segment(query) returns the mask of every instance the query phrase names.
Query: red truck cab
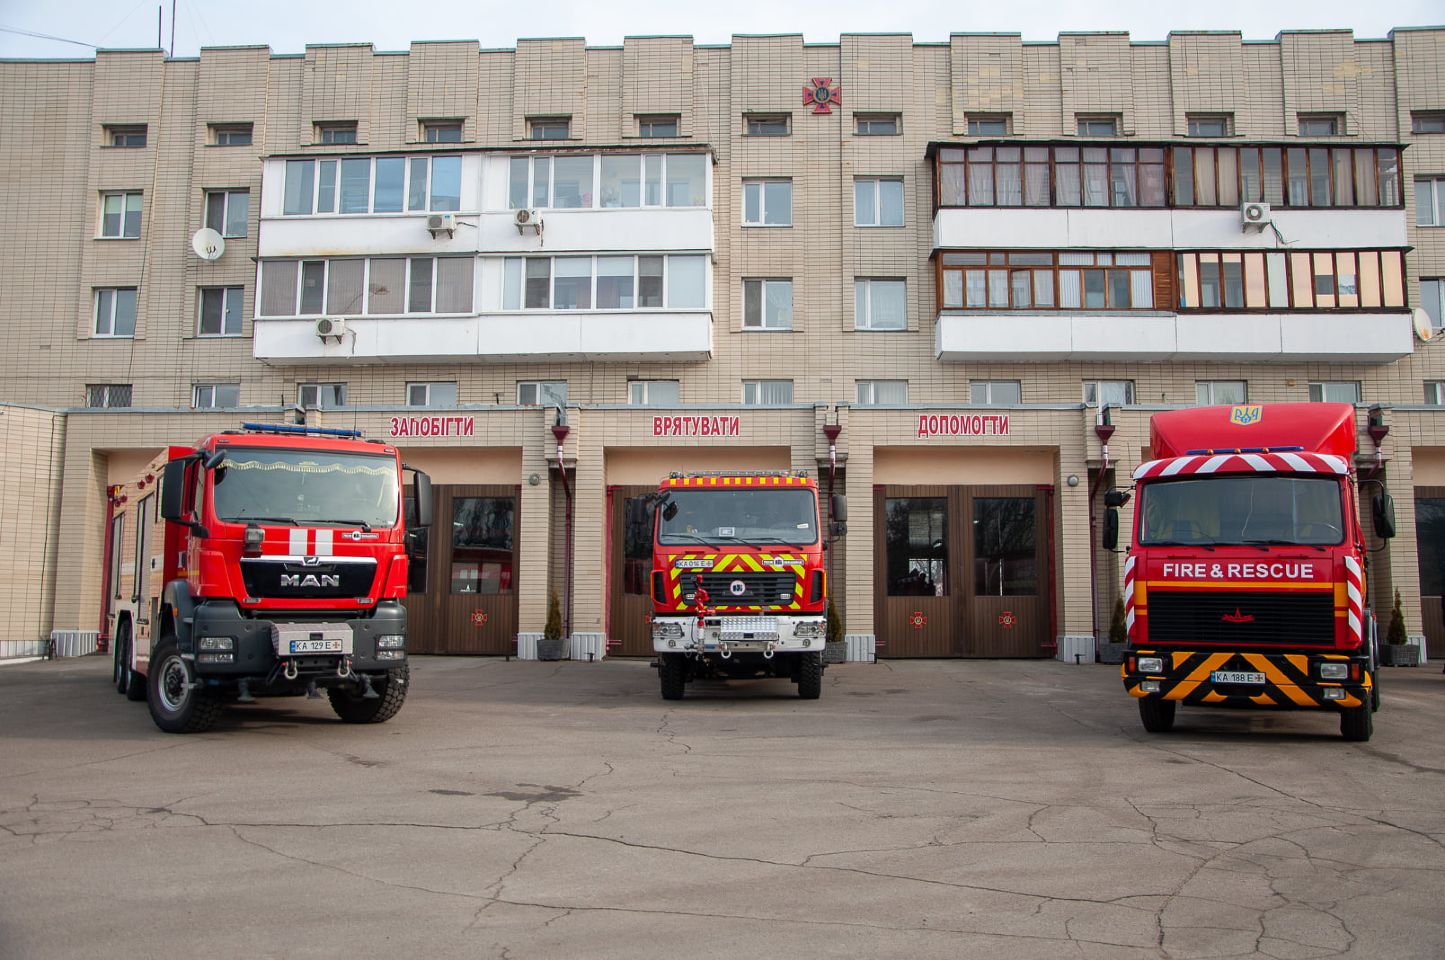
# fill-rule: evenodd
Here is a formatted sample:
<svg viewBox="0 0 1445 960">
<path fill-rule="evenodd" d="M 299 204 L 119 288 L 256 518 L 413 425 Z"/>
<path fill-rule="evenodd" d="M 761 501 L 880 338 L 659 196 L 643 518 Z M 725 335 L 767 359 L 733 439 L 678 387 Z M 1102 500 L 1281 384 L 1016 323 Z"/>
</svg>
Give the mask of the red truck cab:
<svg viewBox="0 0 1445 960">
<path fill-rule="evenodd" d="M 1122 671 L 1125 690 L 1138 699 L 1143 726 L 1153 733 L 1171 729 L 1178 705 L 1286 709 L 1333 709 L 1340 713 L 1342 735 L 1351 740 L 1369 740 L 1378 699 L 1375 625 L 1366 594 L 1367 547 L 1355 500 L 1357 479 L 1355 411 L 1349 404 L 1290 403 L 1204 407 L 1156 414 L 1151 421 L 1151 458 L 1135 471 L 1133 534 L 1125 562 L 1123 595 L 1129 639 Z M 1373 499 L 1376 531 L 1383 537 L 1393 536 L 1393 504 L 1383 491 Z M 1117 540 L 1117 509 L 1129 495 L 1113 490 L 1106 498 L 1105 545 Z"/>
</svg>

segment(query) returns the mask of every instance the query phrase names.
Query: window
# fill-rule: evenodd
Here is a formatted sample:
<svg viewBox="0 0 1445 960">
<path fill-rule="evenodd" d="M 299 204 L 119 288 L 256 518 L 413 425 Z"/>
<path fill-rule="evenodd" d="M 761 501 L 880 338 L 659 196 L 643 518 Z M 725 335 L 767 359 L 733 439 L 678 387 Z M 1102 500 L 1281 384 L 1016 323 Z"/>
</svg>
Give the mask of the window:
<svg viewBox="0 0 1445 960">
<path fill-rule="evenodd" d="M 217 231 L 225 238 L 246 237 L 248 230 L 249 190 L 232 190 L 230 191 L 208 191 L 205 196 L 205 226 Z"/>
<path fill-rule="evenodd" d="M 567 381 L 519 381 L 517 385 L 517 401 L 519 405 L 539 405 L 564 407 L 567 400 Z"/>
<path fill-rule="evenodd" d="M 346 383 L 298 383 L 298 405 L 306 409 L 334 409 L 346 406 Z"/>
<path fill-rule="evenodd" d="M 421 121 L 422 140 L 427 143 L 458 143 L 462 142 L 463 124 L 462 119 L 445 119 L 443 120 L 427 120 Z"/>
<path fill-rule="evenodd" d="M 707 205 L 707 166 L 704 154 L 608 154 L 600 156 L 514 156 L 509 163 L 508 205 L 510 209 L 569 208 L 703 207 Z"/>
<path fill-rule="evenodd" d="M 1020 381 L 1012 380 L 1008 381 L 970 381 L 970 404 L 991 406 L 1021 404 L 1021 386 Z"/>
<path fill-rule="evenodd" d="M 1360 310 L 1405 308 L 1404 258 L 1400 250 L 1269 252 L 1195 252 L 1178 254 L 1179 309 L 1234 310 L 1280 309 L 1311 310 L 1327 309 Z"/>
<path fill-rule="evenodd" d="M 882 114 L 855 114 L 855 134 L 861 136 L 885 136 L 898 135 L 901 131 L 901 118 L 899 113 L 884 113 Z"/>
<path fill-rule="evenodd" d="M 283 201 L 283 215 L 397 213 L 408 211 L 456 211 L 460 209 L 461 159 L 460 156 L 349 158 L 287 161 Z"/>
<path fill-rule="evenodd" d="M 790 119 L 789 114 L 744 114 L 744 136 L 788 136 L 790 131 L 789 127 Z"/>
<path fill-rule="evenodd" d="M 538 140 L 565 140 L 570 138 L 570 116 L 564 117 L 536 117 L 527 119 L 529 139 Z"/>
<path fill-rule="evenodd" d="M 1201 405 L 1223 405 L 1242 404 L 1247 402 L 1247 381 L 1221 380 L 1219 381 L 1196 381 L 1196 402 Z"/>
<path fill-rule="evenodd" d="M 144 123 L 133 125 L 108 125 L 104 126 L 105 136 L 105 142 L 107 146 L 122 148 L 144 148 L 147 144 L 147 127 Z"/>
<path fill-rule="evenodd" d="M 902 279 L 856 279 L 855 284 L 855 330 L 904 330 L 907 324 L 907 308 L 906 281 Z"/>
<path fill-rule="evenodd" d="M 902 498 L 885 500 L 885 545 L 887 590 L 888 596 L 946 596 L 948 591 L 948 545 L 950 538 L 948 516 L 948 498 Z"/>
<path fill-rule="evenodd" d="M 221 288 L 201 288 L 200 295 L 198 336 L 240 336 L 242 331 L 244 287 L 237 286 Z"/>
<path fill-rule="evenodd" d="M 792 281 L 788 279 L 744 279 L 744 301 L 743 328 L 750 329 L 792 330 Z"/>
<path fill-rule="evenodd" d="M 450 593 L 455 594 L 510 594 L 516 589 L 515 539 L 516 529 L 516 497 L 454 497 L 452 501 Z"/>
<path fill-rule="evenodd" d="M 667 407 L 679 404 L 679 382 L 674 380 L 635 380 L 628 383 L 628 401 L 629 405 Z"/>
<path fill-rule="evenodd" d="M 1242 202 L 1264 201 L 1277 206 L 1304 207 L 1338 206 L 1349 207 L 1397 206 L 1401 203 L 1399 151 L 1392 147 L 1299 147 L 1202 146 L 1172 148 L 1174 206 L 1201 206 L 1235 207 Z"/>
<path fill-rule="evenodd" d="M 1088 381 L 1083 384 L 1083 403 L 1092 406 L 1114 406 L 1131 405 L 1135 403 L 1134 381 L 1129 380 L 1117 381 Z"/>
<path fill-rule="evenodd" d="M 1445 133 L 1445 111 L 1414 111 L 1412 115 L 1412 134 L 1440 134 Z"/>
<path fill-rule="evenodd" d="M 992 136 L 1008 136 L 1011 132 L 1011 114 L 969 114 L 967 118 L 967 125 L 968 135 L 977 137 Z"/>
<path fill-rule="evenodd" d="M 856 384 L 856 404 L 863 405 L 906 404 L 908 400 L 907 380 L 858 380 Z"/>
<path fill-rule="evenodd" d="M 1445 405 L 1445 381 L 1426 381 L 1424 385 L 1424 400 L 1425 404 L 1435 406 Z"/>
<path fill-rule="evenodd" d="M 855 190 L 855 226 L 903 226 L 903 180 L 899 178 L 856 178 L 854 182 Z"/>
<path fill-rule="evenodd" d="M 239 384 L 211 383 L 202 383 L 193 385 L 192 407 L 198 409 L 225 408 L 235 408 L 240 406 L 239 397 Z"/>
<path fill-rule="evenodd" d="M 1308 388 L 1310 401 L 1340 402 L 1354 404 L 1360 403 L 1360 382 L 1341 381 L 1343 382 L 1311 382 Z"/>
<path fill-rule="evenodd" d="M 792 226 L 792 181 L 785 179 L 770 180 L 743 180 L 743 224 L 749 226 Z"/>
<path fill-rule="evenodd" d="M 137 288 L 96 288 L 95 293 L 95 313 L 94 336 L 103 338 L 110 337 L 126 338 L 134 336 L 136 318 Z"/>
<path fill-rule="evenodd" d="M 406 384 L 406 405 L 410 407 L 451 407 L 457 404 L 458 395 L 457 384 L 453 382 L 414 382 Z"/>
<path fill-rule="evenodd" d="M 1417 226 L 1445 226 L 1445 178 L 1416 178 L 1414 182 L 1416 219 Z"/>
<path fill-rule="evenodd" d="M 1060 207 L 1165 207 L 1165 151 L 1164 147 L 1046 146 L 987 146 L 940 149 L 938 157 L 938 195 L 941 206 Z"/>
<path fill-rule="evenodd" d="M 503 310 L 594 309 L 622 310 L 643 309 L 698 309 L 706 306 L 706 258 L 694 255 L 522 257 L 506 258 L 503 267 Z"/>
<path fill-rule="evenodd" d="M 101 237 L 134 239 L 140 236 L 141 222 L 142 196 L 141 192 L 116 192 L 101 194 Z"/>
<path fill-rule="evenodd" d="M 742 403 L 746 405 L 784 405 L 793 403 L 793 384 L 791 380 L 744 380 L 743 385 Z"/>
<path fill-rule="evenodd" d="M 1302 137 L 1318 137 L 1335 136 L 1343 134 L 1344 120 L 1343 115 L 1338 113 L 1308 114 L 1300 113 L 1298 117 L 1298 135 Z"/>
<path fill-rule="evenodd" d="M 132 384 L 86 384 L 86 390 L 87 406 L 93 408 L 117 408 L 130 407 L 132 400 Z"/>
<path fill-rule="evenodd" d="M 262 264 L 259 317 L 278 317 L 332 315 L 398 315 L 410 313 L 474 313 L 473 282 L 475 259 L 465 257 L 434 257 L 267 261 Z"/>
<path fill-rule="evenodd" d="M 317 122 L 314 127 L 314 143 L 323 144 L 358 144 L 357 127 L 356 121 L 330 121 L 328 122 Z"/>
<path fill-rule="evenodd" d="M 1233 114 L 1188 114 L 1186 118 L 1187 130 L 1187 136 L 1217 138 L 1232 136 Z"/>
<path fill-rule="evenodd" d="M 1164 260 L 1157 269 L 1149 252 L 968 252 L 945 252 L 938 257 L 944 309 L 1025 310 L 1154 310 L 1154 287 L 1157 274 L 1168 271 Z"/>
<path fill-rule="evenodd" d="M 637 116 L 638 136 L 642 138 L 666 138 L 679 136 L 679 115 L 673 115 Z"/>
<path fill-rule="evenodd" d="M 1035 499 L 1031 497 L 975 497 L 972 502 L 973 518 L 974 595 L 979 596 L 1024 596 L 1038 594 L 1038 568 Z"/>
<path fill-rule="evenodd" d="M 1420 305 L 1430 317 L 1433 328 L 1438 331 L 1442 329 L 1442 323 L 1445 323 L 1445 279 L 1433 278 L 1435 279 L 1424 278 L 1420 279 Z"/>
<path fill-rule="evenodd" d="M 1077 135 L 1081 137 L 1113 137 L 1118 136 L 1121 118 L 1117 115 L 1082 115 L 1076 115 L 1076 125 Z"/>
<path fill-rule="evenodd" d="M 253 144 L 253 125 L 249 123 L 239 123 L 235 124 L 209 124 L 210 139 L 213 144 L 219 146 L 248 146 Z"/>
</svg>

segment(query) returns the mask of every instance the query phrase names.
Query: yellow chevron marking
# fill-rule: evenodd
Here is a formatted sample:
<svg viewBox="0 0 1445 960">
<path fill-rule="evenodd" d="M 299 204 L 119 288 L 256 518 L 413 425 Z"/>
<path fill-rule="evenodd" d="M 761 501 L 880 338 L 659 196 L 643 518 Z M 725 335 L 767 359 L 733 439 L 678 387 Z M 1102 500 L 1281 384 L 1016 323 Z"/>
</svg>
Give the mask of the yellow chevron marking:
<svg viewBox="0 0 1445 960">
<path fill-rule="evenodd" d="M 739 557 L 745 567 L 750 567 L 753 572 L 763 572 L 763 567 L 756 557 L 747 554 L 743 554 Z"/>
<path fill-rule="evenodd" d="M 1308 657 L 1301 655 L 1286 655 L 1285 658 L 1295 669 L 1308 676 Z"/>
<path fill-rule="evenodd" d="M 1262 693 L 1248 698 L 1253 702 L 1260 705 L 1271 706 L 1277 705 L 1275 700 L 1265 693 Z"/>
<path fill-rule="evenodd" d="M 1174 652 L 1171 657 L 1171 669 L 1177 669 L 1193 655 L 1189 652 Z"/>
<path fill-rule="evenodd" d="M 1282 693 L 1296 704 L 1302 706 L 1317 706 L 1318 704 L 1295 684 L 1291 679 L 1269 661 L 1265 655 L 1257 654 L 1245 654 L 1244 659 L 1263 673 L 1271 683 L 1279 689 Z"/>
<path fill-rule="evenodd" d="M 1202 699 L 1204 703 L 1218 703 L 1227 700 L 1225 696 L 1213 691 L 1209 691 Z"/>
<path fill-rule="evenodd" d="M 1227 653 L 1217 653 L 1208 655 L 1203 663 L 1193 671 L 1182 681 L 1165 694 L 1166 699 L 1177 700 L 1184 699 L 1206 680 L 1212 671 L 1218 668 L 1228 661 L 1231 654 Z"/>
<path fill-rule="evenodd" d="M 1334 585 L 1334 606 L 1337 611 L 1342 610 L 1347 610 L 1348 606 L 1348 600 L 1347 585 L 1343 582 L 1339 582 Z"/>
</svg>

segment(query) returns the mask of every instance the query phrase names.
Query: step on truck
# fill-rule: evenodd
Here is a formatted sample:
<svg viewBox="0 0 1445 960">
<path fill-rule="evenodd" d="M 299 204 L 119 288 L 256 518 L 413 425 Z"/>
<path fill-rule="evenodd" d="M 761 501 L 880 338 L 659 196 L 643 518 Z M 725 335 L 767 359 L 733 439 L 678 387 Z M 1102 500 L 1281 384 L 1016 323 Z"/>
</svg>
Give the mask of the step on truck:
<svg viewBox="0 0 1445 960">
<path fill-rule="evenodd" d="M 846 504 L 842 494 L 833 497 L 828 537 L 821 526 L 817 483 L 802 473 L 775 472 L 670 475 L 639 507 L 653 511 L 654 546 L 651 576 L 652 636 L 663 699 L 682 699 L 687 682 L 701 678 L 786 678 L 795 683 L 801 699 L 817 699 L 821 693 L 828 593 L 824 559 L 826 539 L 845 533 Z"/>
<path fill-rule="evenodd" d="M 106 573 L 116 689 L 134 700 L 146 700 L 155 724 L 166 732 L 187 733 L 208 730 L 226 702 L 250 703 L 260 696 L 321 696 L 322 689 L 342 721 L 375 724 L 394 717 L 405 700 L 409 678 L 405 607 L 408 564 L 402 464 L 395 446 L 362 439 L 358 432 L 285 425 L 245 424 L 242 430 L 209 435 L 193 447 L 171 446 L 130 482 L 111 489 L 110 558 Z M 413 470 L 415 528 L 430 524 L 432 497 L 428 475 Z"/>
<path fill-rule="evenodd" d="M 1123 590 L 1128 640 L 1121 674 L 1126 691 L 1137 700 L 1143 727 L 1154 734 L 1171 730 L 1179 706 L 1335 710 L 1345 740 L 1368 741 L 1379 704 L 1377 631 L 1366 590 L 1367 542 L 1356 508 L 1356 492 L 1370 507 L 1375 534 L 1383 540 L 1394 535 L 1394 503 L 1377 480 L 1357 475 L 1355 409 L 1346 403 L 1286 403 L 1205 407 L 1155 414 L 1150 425 L 1151 458 L 1135 470 L 1133 532 L 1125 560 Z M 1131 496 L 1115 489 L 1105 497 L 1104 546 L 1116 548 L 1119 510 Z"/>
</svg>

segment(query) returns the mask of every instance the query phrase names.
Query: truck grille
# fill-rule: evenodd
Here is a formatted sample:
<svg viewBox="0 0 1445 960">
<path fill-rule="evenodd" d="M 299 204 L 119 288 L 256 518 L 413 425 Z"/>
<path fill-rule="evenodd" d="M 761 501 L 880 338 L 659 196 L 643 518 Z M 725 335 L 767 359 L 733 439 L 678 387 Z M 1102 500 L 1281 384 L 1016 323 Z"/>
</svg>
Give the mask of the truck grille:
<svg viewBox="0 0 1445 960">
<path fill-rule="evenodd" d="M 1150 591 L 1148 598 L 1148 641 L 1165 643 L 1196 642 L 1236 645 L 1286 646 L 1293 645 L 1332 645 L 1334 641 L 1333 595 L 1331 591 L 1313 591 L 1306 593 L 1269 593 L 1254 591 Z"/>
<path fill-rule="evenodd" d="M 701 574 L 703 586 L 708 593 L 710 606 L 768 606 L 791 603 L 795 598 L 796 575 L 791 572 L 770 572 L 726 573 L 710 572 Z M 743 593 L 733 593 L 734 583 L 742 583 Z M 684 592 L 690 592 L 691 582 L 684 586 Z"/>
<path fill-rule="evenodd" d="M 371 595 L 375 577 L 376 563 L 373 559 L 343 563 L 322 561 L 311 567 L 301 563 L 262 558 L 241 560 L 241 571 L 247 595 L 254 598 L 310 599 L 351 598 Z"/>
</svg>

